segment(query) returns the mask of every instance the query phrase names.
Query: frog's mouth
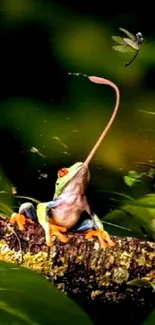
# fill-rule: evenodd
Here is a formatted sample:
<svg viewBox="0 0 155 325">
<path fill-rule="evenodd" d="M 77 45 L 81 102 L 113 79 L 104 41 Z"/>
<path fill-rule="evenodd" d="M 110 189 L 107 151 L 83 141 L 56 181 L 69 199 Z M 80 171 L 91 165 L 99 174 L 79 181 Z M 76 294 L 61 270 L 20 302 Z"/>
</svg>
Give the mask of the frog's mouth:
<svg viewBox="0 0 155 325">
<path fill-rule="evenodd" d="M 82 162 L 72 174 L 70 181 L 73 179 L 75 180 L 75 179 L 77 175 L 77 180 L 81 180 L 79 179 L 83 180 L 85 179 L 86 181 L 87 177 L 89 180 L 89 171 L 87 166 L 85 166 Z"/>
<path fill-rule="evenodd" d="M 82 162 L 78 164 L 80 165 L 78 165 L 76 170 L 73 172 L 72 176 L 73 176 L 83 167 L 83 163 Z"/>
<path fill-rule="evenodd" d="M 83 166 L 83 163 L 79 163 L 79 164 L 75 170 L 71 172 L 73 173 L 70 174 L 70 176 L 68 180 L 67 183 L 76 175 Z M 66 184 L 65 180 L 64 183 L 62 186 L 64 187 Z"/>
<path fill-rule="evenodd" d="M 80 175 L 78 175 L 82 177 L 84 173 L 85 175 L 86 173 L 87 166 L 84 166 L 83 162 L 80 163 L 79 161 L 79 164 L 78 164 L 76 169 L 70 173 L 70 176 L 68 180 L 66 181 L 65 179 L 62 185 L 62 191 L 70 181 L 75 177 L 76 177 L 77 173 L 79 173 L 80 170 L 83 169 L 83 173 Z"/>
</svg>

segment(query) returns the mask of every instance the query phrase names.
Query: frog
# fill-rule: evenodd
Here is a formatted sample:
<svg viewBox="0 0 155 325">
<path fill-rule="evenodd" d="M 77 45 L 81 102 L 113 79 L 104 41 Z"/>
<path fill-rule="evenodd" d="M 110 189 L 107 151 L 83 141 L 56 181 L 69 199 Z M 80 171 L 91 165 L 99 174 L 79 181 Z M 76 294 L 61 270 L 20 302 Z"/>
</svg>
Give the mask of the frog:
<svg viewBox="0 0 155 325">
<path fill-rule="evenodd" d="M 53 199 L 50 201 L 37 204 L 36 209 L 31 202 L 24 202 L 19 208 L 18 213 L 13 213 L 10 219 L 11 224 L 17 223 L 20 230 L 23 230 L 27 219 L 30 222 L 38 222 L 43 228 L 45 232 L 46 245 L 49 247 L 53 247 L 53 236 L 65 244 L 69 241 L 68 236 L 66 236 L 67 231 L 72 229 L 75 227 L 76 231 L 85 233 L 85 238 L 90 241 L 93 237 L 97 237 L 101 248 L 111 247 L 115 246 L 115 244 L 108 233 L 104 229 L 102 222 L 96 214 L 92 212 L 87 200 L 85 193 L 87 187 L 90 180 L 89 164 L 112 124 L 118 111 L 120 98 L 119 88 L 114 83 L 107 79 L 99 77 L 88 76 L 89 80 L 98 84 L 105 84 L 113 87 L 116 93 L 116 101 L 113 112 L 106 126 L 84 162 L 75 162 L 72 166 L 59 169 L 57 177 Z M 89 217 L 80 222 L 81 215 L 85 211 Z"/>
</svg>

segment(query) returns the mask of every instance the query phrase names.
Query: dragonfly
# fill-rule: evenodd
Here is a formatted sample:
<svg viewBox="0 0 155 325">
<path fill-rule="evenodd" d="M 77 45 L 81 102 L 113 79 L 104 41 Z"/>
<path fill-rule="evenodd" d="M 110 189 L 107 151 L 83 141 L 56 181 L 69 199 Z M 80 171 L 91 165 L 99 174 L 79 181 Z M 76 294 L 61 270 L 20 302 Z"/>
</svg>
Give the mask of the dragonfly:
<svg viewBox="0 0 155 325">
<path fill-rule="evenodd" d="M 128 61 L 125 65 L 125 67 L 126 67 L 132 63 L 137 56 L 140 50 L 142 43 L 143 45 L 144 40 L 143 36 L 141 32 L 139 32 L 135 35 L 134 35 L 125 29 L 123 28 L 119 28 L 120 30 L 126 34 L 129 38 L 124 38 L 117 36 L 112 36 L 112 39 L 120 45 L 115 45 L 114 44 L 113 49 L 121 52 L 135 52 L 131 58 Z"/>
</svg>

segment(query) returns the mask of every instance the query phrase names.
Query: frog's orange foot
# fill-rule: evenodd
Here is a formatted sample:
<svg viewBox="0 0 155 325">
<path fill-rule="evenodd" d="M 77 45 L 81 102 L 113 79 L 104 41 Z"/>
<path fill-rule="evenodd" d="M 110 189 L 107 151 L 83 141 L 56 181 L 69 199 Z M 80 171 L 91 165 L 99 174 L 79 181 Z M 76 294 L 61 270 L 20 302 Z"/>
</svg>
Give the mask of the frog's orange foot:
<svg viewBox="0 0 155 325">
<path fill-rule="evenodd" d="M 93 237 L 97 237 L 100 243 L 101 248 L 106 249 L 104 248 L 111 246 L 109 247 L 115 246 L 115 243 L 111 240 L 109 235 L 106 231 L 98 229 L 96 230 L 91 230 L 87 232 L 85 238 L 89 240 L 90 239 Z"/>
<path fill-rule="evenodd" d="M 26 219 L 24 215 L 17 213 L 13 213 L 10 218 L 10 223 L 13 224 L 17 223 L 18 227 L 22 232 L 25 228 L 26 221 L 28 221 L 30 223 L 35 223 L 30 219 Z"/>
<path fill-rule="evenodd" d="M 64 243 L 67 243 L 68 242 L 68 238 L 61 233 L 68 231 L 67 230 L 65 227 L 63 227 L 49 223 L 48 222 L 48 227 L 46 231 L 45 232 L 46 238 L 46 242 L 47 246 L 53 247 L 51 246 L 53 246 L 53 242 L 51 238 L 53 236 L 54 236 L 60 241 Z"/>
</svg>

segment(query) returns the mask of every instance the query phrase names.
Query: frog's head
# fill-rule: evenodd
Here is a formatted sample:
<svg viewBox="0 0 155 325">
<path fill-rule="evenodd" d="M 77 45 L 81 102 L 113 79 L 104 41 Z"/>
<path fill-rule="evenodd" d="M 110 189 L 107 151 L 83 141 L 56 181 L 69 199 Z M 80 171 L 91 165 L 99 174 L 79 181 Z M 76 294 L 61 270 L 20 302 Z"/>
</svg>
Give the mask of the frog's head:
<svg viewBox="0 0 155 325">
<path fill-rule="evenodd" d="M 66 185 L 79 170 L 83 165 L 83 162 L 78 162 L 68 168 L 62 168 L 58 171 L 57 176 L 58 176 L 55 185 L 55 191 L 53 199 L 56 199 L 61 193 L 63 189 Z"/>
</svg>

